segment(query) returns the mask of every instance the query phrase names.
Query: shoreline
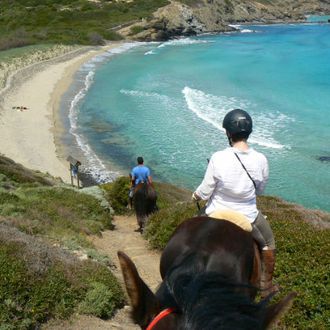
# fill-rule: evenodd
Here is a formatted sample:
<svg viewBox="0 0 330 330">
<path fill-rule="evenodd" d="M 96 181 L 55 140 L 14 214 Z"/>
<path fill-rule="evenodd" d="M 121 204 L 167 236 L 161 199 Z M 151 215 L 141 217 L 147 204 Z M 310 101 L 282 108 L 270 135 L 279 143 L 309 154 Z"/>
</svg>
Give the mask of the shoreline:
<svg viewBox="0 0 330 330">
<path fill-rule="evenodd" d="M 109 45 L 95 47 L 87 46 L 79 48 L 49 59 L 20 68 L 9 76 L 6 84 L 0 92 L 0 153 L 10 158 L 28 168 L 50 174 L 61 179 L 67 183 L 71 183 L 69 164 L 66 160 L 71 145 L 63 145 L 61 138 L 66 133 L 61 116 L 60 110 L 62 97 L 74 81 L 74 75 L 82 65 L 94 57 L 118 47 L 127 41 L 113 42 Z M 26 111 L 13 110 L 13 107 L 26 106 Z M 249 23 L 238 24 L 243 26 Z"/>
<path fill-rule="evenodd" d="M 10 158 L 28 168 L 49 174 L 60 178 L 67 183 L 71 182 L 70 178 L 69 165 L 64 156 L 65 146 L 61 146 L 58 136 L 64 131 L 60 121 L 60 103 L 63 95 L 72 83 L 75 72 L 86 62 L 94 57 L 119 46 L 123 42 L 114 42 L 108 45 L 100 47 L 84 47 L 46 61 L 42 61 L 16 71 L 10 77 L 6 87 L 0 93 L 0 153 Z"/>
</svg>

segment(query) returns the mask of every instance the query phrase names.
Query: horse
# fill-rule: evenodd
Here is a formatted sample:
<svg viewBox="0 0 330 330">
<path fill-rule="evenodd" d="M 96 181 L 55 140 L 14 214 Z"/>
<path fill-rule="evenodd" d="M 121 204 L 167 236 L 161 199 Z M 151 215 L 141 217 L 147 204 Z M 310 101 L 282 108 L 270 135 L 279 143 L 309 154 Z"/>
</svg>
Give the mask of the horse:
<svg viewBox="0 0 330 330">
<path fill-rule="evenodd" d="M 226 220 L 220 220 L 204 216 L 198 216 L 184 221 L 175 230 L 162 253 L 160 261 L 160 272 L 162 281 L 155 295 L 149 288 L 140 276 L 136 267 L 132 260 L 122 251 L 117 252 L 127 291 L 131 304 L 133 321 L 143 329 L 152 330 L 177 330 L 258 329 L 266 329 L 280 317 L 282 313 L 290 308 L 296 293 L 292 292 L 275 304 L 269 306 L 269 302 L 274 293 L 256 303 L 255 299 L 257 294 L 261 275 L 261 265 L 259 251 L 250 233 L 236 225 Z"/>
<path fill-rule="evenodd" d="M 157 210 L 157 195 L 153 185 L 145 182 L 141 182 L 135 186 L 134 191 L 133 200 L 133 204 L 135 211 L 139 228 L 138 231 L 143 232 L 146 222 L 147 217 L 151 214 Z"/>
</svg>

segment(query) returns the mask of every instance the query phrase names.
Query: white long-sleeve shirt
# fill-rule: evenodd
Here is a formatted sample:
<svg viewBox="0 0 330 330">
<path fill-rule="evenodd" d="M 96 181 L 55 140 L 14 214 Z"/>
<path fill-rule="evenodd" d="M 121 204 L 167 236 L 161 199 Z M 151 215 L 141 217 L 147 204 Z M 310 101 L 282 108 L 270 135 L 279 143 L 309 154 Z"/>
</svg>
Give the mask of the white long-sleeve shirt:
<svg viewBox="0 0 330 330">
<path fill-rule="evenodd" d="M 250 148 L 246 151 L 241 151 L 232 147 L 230 147 L 213 154 L 209 162 L 203 181 L 196 190 L 196 194 L 204 200 L 208 200 L 205 214 L 209 214 L 216 210 L 223 209 L 231 209 L 242 213 L 248 218 L 251 223 L 254 222 L 258 214 L 256 203 L 256 195 L 263 192 L 269 176 L 269 170 L 267 158 L 262 154 Z M 234 153 L 236 153 L 254 181 L 256 185 L 255 190 L 253 183 L 237 158 Z"/>
</svg>

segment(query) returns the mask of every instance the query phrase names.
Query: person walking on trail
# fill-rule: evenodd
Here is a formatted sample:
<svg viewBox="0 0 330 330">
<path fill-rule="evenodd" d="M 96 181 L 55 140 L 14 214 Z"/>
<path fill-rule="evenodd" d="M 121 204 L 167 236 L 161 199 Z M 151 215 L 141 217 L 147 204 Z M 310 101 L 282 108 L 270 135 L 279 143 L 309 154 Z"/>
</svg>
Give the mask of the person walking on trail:
<svg viewBox="0 0 330 330">
<path fill-rule="evenodd" d="M 259 245 L 261 252 L 262 269 L 261 286 L 262 291 L 261 294 L 265 298 L 269 293 L 278 291 L 278 287 L 272 284 L 273 273 L 275 265 L 275 242 L 273 233 L 267 220 L 257 208 L 256 201 L 256 195 L 262 194 L 265 188 L 269 175 L 269 168 L 267 159 L 262 153 L 258 152 L 249 146 L 247 142 L 248 138 L 252 131 L 252 119 L 246 111 L 240 109 L 236 109 L 227 113 L 223 121 L 223 127 L 226 132 L 230 147 L 214 153 L 209 161 L 207 169 L 203 180 L 191 197 L 195 200 L 207 200 L 204 214 L 209 215 L 216 210 L 233 210 L 242 213 L 251 222 L 252 228 L 252 235 Z"/>
<path fill-rule="evenodd" d="M 150 184 L 152 183 L 152 179 L 151 175 L 150 170 L 147 166 L 144 165 L 144 161 L 143 157 L 139 156 L 138 158 L 137 156 L 137 166 L 135 166 L 132 170 L 130 174 L 131 186 L 129 193 L 129 207 L 132 208 L 132 202 L 134 193 L 134 189 L 138 184 L 142 182 Z"/>
</svg>

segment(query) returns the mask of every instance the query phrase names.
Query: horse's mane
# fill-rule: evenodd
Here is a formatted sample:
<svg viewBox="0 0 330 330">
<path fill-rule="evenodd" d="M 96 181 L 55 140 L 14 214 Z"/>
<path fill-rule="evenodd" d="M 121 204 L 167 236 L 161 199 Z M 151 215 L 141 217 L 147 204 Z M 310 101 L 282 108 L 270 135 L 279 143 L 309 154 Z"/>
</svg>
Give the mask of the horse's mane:
<svg viewBox="0 0 330 330">
<path fill-rule="evenodd" d="M 182 320 L 180 325 L 180 329 L 198 330 L 235 329 L 261 329 L 262 325 L 260 315 L 262 315 L 265 305 L 261 303 L 258 304 L 251 300 L 246 292 L 248 290 L 255 290 L 255 288 L 236 283 L 218 273 L 212 272 L 204 272 L 193 262 L 194 256 L 189 255 L 179 267 L 174 267 L 170 270 L 158 292 L 158 298 L 161 294 L 163 307 L 174 307 L 183 315 Z"/>
</svg>

